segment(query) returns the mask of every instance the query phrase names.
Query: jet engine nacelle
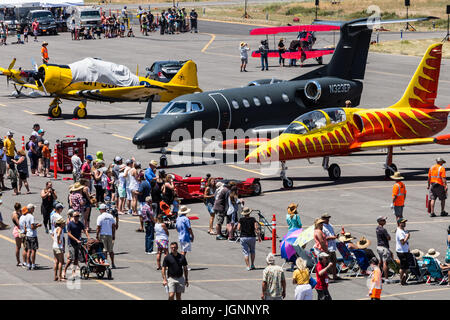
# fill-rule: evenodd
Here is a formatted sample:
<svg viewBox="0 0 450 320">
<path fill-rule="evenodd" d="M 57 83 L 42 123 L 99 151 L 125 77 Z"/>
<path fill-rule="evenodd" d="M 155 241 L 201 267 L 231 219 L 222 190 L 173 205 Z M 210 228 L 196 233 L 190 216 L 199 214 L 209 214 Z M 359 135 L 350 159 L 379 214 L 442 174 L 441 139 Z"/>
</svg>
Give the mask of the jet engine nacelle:
<svg viewBox="0 0 450 320">
<path fill-rule="evenodd" d="M 310 80 L 305 84 L 304 91 L 305 97 L 315 104 L 323 106 L 343 106 L 346 100 L 351 100 L 353 106 L 359 105 L 359 99 L 361 95 L 363 86 L 361 82 L 346 80 L 338 78 L 324 78 L 320 79 L 314 79 Z"/>
</svg>

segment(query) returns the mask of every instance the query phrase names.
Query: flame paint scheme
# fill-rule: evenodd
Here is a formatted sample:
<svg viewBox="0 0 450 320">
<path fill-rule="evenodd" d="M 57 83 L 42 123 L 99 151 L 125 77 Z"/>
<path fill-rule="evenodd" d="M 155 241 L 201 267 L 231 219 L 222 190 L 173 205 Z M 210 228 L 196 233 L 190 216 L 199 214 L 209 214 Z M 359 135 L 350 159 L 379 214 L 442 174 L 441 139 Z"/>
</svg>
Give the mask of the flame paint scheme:
<svg viewBox="0 0 450 320">
<path fill-rule="evenodd" d="M 281 135 L 267 142 L 262 143 L 246 157 L 245 162 L 258 162 L 279 161 L 283 163 L 288 160 L 317 157 L 324 157 L 327 169 L 329 156 L 345 155 L 370 148 L 388 148 L 387 173 L 395 171 L 396 167 L 392 163 L 392 147 L 401 146 L 436 143 L 450 145 L 450 134 L 432 137 L 446 128 L 450 106 L 445 109 L 440 109 L 435 106 L 435 99 L 437 94 L 442 52 L 442 44 L 433 44 L 428 49 L 416 71 L 403 96 L 398 102 L 388 108 L 380 109 L 345 108 L 331 108 L 312 111 L 297 118 L 290 125 Z M 330 178 L 336 180 L 340 175 L 340 169 L 335 167 L 332 173 L 329 169 Z"/>
</svg>

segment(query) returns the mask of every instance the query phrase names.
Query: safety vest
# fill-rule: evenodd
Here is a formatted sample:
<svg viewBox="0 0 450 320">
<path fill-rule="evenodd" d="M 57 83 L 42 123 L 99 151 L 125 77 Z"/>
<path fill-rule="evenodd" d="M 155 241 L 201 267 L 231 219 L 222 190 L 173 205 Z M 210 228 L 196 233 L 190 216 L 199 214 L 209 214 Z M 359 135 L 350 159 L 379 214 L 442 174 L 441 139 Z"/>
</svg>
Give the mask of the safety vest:
<svg viewBox="0 0 450 320">
<path fill-rule="evenodd" d="M 441 185 L 444 185 L 444 180 L 446 176 L 445 169 L 439 164 L 435 164 L 434 166 L 430 168 L 428 175 L 431 184 L 432 183 L 437 183 Z"/>
<path fill-rule="evenodd" d="M 395 197 L 394 206 L 404 206 L 405 199 L 406 193 L 406 188 L 403 182 L 399 181 L 394 184 L 392 196 L 394 200 Z"/>
<path fill-rule="evenodd" d="M 44 59 L 48 59 L 48 49 L 46 47 L 42 47 L 41 51 L 43 58 Z"/>
</svg>

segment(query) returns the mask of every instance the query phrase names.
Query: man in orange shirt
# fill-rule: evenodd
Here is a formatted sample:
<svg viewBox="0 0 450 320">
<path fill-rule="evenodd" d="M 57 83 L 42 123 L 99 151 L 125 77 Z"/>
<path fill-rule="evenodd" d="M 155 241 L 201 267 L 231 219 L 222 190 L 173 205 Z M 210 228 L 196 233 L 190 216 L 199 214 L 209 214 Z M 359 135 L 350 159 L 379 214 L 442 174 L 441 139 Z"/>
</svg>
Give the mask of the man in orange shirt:
<svg viewBox="0 0 450 320">
<path fill-rule="evenodd" d="M 395 172 L 393 176 L 391 176 L 391 179 L 396 180 L 396 182 L 393 187 L 392 196 L 393 201 L 392 208 L 393 206 L 393 211 L 396 217 L 396 220 L 403 217 L 403 211 L 406 195 L 406 188 L 404 184 L 401 180 L 405 178 L 401 176 L 400 172 Z"/>
<path fill-rule="evenodd" d="M 441 216 L 446 216 L 449 214 L 445 210 L 445 200 L 447 197 L 447 191 L 446 174 L 445 169 L 442 165 L 447 162 L 440 157 L 436 159 L 436 164 L 429 169 L 428 178 L 428 182 L 429 196 L 431 200 L 430 204 L 431 208 L 431 212 L 430 217 L 436 217 L 434 210 L 435 202 L 438 197 L 441 202 Z"/>
<path fill-rule="evenodd" d="M 48 51 L 47 46 L 48 44 L 45 40 L 42 44 L 41 52 L 43 63 L 43 64 L 47 64 L 49 60 Z"/>
</svg>

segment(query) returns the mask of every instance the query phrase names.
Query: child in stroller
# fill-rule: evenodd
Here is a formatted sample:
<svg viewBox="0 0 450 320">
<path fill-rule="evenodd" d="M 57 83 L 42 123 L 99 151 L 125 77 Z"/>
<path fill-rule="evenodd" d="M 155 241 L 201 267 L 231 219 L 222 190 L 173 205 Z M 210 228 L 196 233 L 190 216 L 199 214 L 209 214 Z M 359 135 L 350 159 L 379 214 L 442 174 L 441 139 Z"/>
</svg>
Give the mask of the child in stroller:
<svg viewBox="0 0 450 320">
<path fill-rule="evenodd" d="M 177 215 L 178 209 L 178 205 L 176 208 L 174 204 L 174 210 L 171 210 L 171 208 L 166 202 L 162 201 L 160 203 L 160 208 L 162 213 L 163 221 L 166 225 L 168 229 L 175 229 L 176 222 L 178 214 Z"/>
<path fill-rule="evenodd" d="M 88 265 L 90 261 L 94 263 L 94 264 L 106 266 L 109 265 L 103 252 L 103 244 L 101 241 L 94 239 L 89 239 L 86 244 L 86 248 L 88 253 Z"/>
</svg>

